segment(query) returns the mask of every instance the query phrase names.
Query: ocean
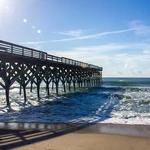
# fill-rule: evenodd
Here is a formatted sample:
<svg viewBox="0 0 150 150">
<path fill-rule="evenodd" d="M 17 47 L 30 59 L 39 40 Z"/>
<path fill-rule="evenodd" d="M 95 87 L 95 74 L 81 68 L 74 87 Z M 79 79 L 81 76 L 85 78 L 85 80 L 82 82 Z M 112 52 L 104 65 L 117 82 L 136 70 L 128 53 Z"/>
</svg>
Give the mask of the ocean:
<svg viewBox="0 0 150 150">
<path fill-rule="evenodd" d="M 18 122 L 53 123 L 87 123 L 96 122 L 107 123 L 130 124 L 150 124 L 150 78 L 103 78 L 103 83 L 102 87 L 98 88 L 88 89 L 74 93 L 58 96 L 60 97 L 53 96 L 49 97 L 45 97 L 46 93 L 45 89 L 43 86 L 40 91 L 42 99 L 37 100 L 36 95 L 36 88 L 31 94 L 28 88 L 27 93 L 28 100 L 27 105 L 23 105 L 23 97 L 19 95 L 19 89 L 17 85 L 12 88 L 10 94 L 11 100 L 11 104 L 13 111 L 9 112 L 5 106 L 5 97 L 3 89 L 0 89 L 0 122 Z"/>
</svg>

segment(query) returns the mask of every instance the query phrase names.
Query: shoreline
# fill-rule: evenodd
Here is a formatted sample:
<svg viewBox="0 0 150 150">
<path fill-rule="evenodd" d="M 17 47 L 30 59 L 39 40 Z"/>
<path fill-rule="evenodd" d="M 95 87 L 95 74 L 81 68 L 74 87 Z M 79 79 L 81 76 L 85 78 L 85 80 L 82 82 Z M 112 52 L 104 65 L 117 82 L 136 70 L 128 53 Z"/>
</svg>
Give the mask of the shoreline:
<svg viewBox="0 0 150 150">
<path fill-rule="evenodd" d="M 130 136 L 139 137 L 143 137 L 150 138 L 150 125 L 134 124 L 123 124 L 107 123 L 96 123 L 96 124 L 83 129 L 82 132 L 93 133 L 105 134 L 120 135 Z"/>
<path fill-rule="evenodd" d="M 80 129 L 85 133 L 108 134 L 114 134 L 132 136 L 142 137 L 146 137 L 150 138 L 150 125 L 138 124 L 125 124 L 107 123 L 97 123 L 93 124 L 77 123 L 57 123 L 53 124 L 47 123 L 12 123 L 6 122 L 4 123 L 0 122 L 0 130 L 34 130 L 39 131 L 50 130 L 55 132 L 59 131 L 63 131 L 63 133 L 73 132 L 74 131 L 78 132 Z"/>
<path fill-rule="evenodd" d="M 26 150 L 35 150 L 33 149 L 40 150 L 67 150 L 65 149 L 72 150 L 100 150 L 98 149 L 105 150 L 121 150 L 119 149 L 126 150 L 149 150 L 150 140 L 150 126 L 146 125 L 124 125 L 108 124 L 100 123 L 102 124 L 97 124 L 89 126 L 88 127 L 77 130 L 76 126 L 70 126 L 74 128 L 74 132 L 73 130 L 67 130 L 63 131 L 61 128 L 64 127 L 68 127 L 68 126 L 58 125 L 60 128 L 58 129 L 57 127 L 58 132 L 57 133 L 56 128 L 53 128 L 53 130 L 48 129 L 44 129 L 37 131 L 30 128 L 24 130 L 20 128 L 19 130 L 2 128 L 0 130 L 0 149 L 6 150 L 4 149 Z M 53 127 L 56 127 L 55 124 Z"/>
</svg>

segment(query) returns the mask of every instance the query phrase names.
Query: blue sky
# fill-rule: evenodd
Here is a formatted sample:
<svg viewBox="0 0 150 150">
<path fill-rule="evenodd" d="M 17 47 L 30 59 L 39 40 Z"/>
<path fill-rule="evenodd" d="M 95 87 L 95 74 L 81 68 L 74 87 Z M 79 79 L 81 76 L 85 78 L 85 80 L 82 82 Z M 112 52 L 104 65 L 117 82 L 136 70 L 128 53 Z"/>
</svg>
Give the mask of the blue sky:
<svg viewBox="0 0 150 150">
<path fill-rule="evenodd" d="M 150 77 L 150 18 L 150 0 L 0 0 L 0 39 L 16 43 L 46 51 L 51 54 L 68 57 L 101 66 L 104 68 L 103 76 L 119 76 L 123 77 L 127 76 L 132 77 Z"/>
</svg>

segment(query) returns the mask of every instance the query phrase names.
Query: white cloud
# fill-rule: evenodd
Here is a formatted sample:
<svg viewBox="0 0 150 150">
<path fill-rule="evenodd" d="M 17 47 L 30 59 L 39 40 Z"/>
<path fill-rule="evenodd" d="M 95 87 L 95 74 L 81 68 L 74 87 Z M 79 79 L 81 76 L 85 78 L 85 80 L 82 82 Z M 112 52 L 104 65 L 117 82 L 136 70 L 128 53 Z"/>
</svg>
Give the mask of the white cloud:
<svg viewBox="0 0 150 150">
<path fill-rule="evenodd" d="M 145 54 L 150 55 L 150 49 L 148 50 L 149 49 L 145 49 L 144 51 L 143 49 L 143 54 Z"/>
<path fill-rule="evenodd" d="M 131 21 L 129 26 L 132 28 L 136 29 L 134 30 L 135 34 L 140 35 L 145 35 L 143 36 L 148 35 L 150 36 L 150 26 L 144 24 L 142 21 L 138 20 L 135 20 Z"/>
<path fill-rule="evenodd" d="M 21 44 L 27 45 L 31 45 L 35 46 L 40 45 L 44 43 L 47 43 L 47 41 L 30 41 L 26 42 L 18 42 Z"/>
<path fill-rule="evenodd" d="M 133 31 L 136 29 L 134 28 L 128 28 L 126 29 L 118 30 L 105 32 L 101 32 L 93 34 L 86 35 L 74 37 L 72 38 L 65 38 L 56 40 L 52 40 L 52 42 L 63 42 L 68 41 L 81 40 L 90 39 L 94 39 L 98 38 L 102 36 L 112 35 L 115 34 L 119 34 Z"/>
<path fill-rule="evenodd" d="M 80 29 L 76 30 L 72 30 L 64 32 L 57 32 L 57 34 L 59 34 L 67 36 L 78 37 L 82 35 L 84 31 Z"/>
<path fill-rule="evenodd" d="M 123 43 L 125 44 L 117 43 L 107 43 L 109 44 L 102 45 L 88 46 L 78 47 L 74 48 L 69 51 L 52 51 L 49 53 L 54 54 L 60 56 L 68 57 L 74 59 L 78 59 L 78 60 L 90 63 L 101 66 L 105 69 L 104 70 L 103 74 L 106 76 L 134 76 L 136 77 L 141 76 L 145 76 L 149 77 L 150 75 L 150 71 L 149 67 L 150 63 L 150 55 L 144 54 L 145 48 L 146 50 L 149 45 L 146 43 L 140 43 L 142 44 L 137 43 L 131 44 L 133 43 Z M 142 50 L 137 54 L 138 53 L 127 53 L 126 50 L 127 48 L 133 49 L 134 48 L 138 48 Z M 125 50 L 126 51 L 121 51 L 121 50 Z"/>
<path fill-rule="evenodd" d="M 67 36 L 71 36 L 72 37 L 60 39 L 54 40 L 35 41 L 26 42 L 22 42 L 22 43 L 30 45 L 41 44 L 43 44 L 51 42 L 62 42 L 73 41 L 80 40 L 95 39 L 99 38 L 103 36 L 107 36 L 111 35 L 127 33 L 128 32 L 132 32 L 136 34 L 137 35 L 146 35 L 150 36 L 150 26 L 144 24 L 140 21 L 139 21 L 134 20 L 129 23 L 129 28 L 124 29 L 120 30 L 111 31 L 101 32 L 91 34 L 83 35 L 84 31 L 85 30 L 78 29 L 80 30 L 72 30 L 64 32 L 57 32 L 55 33 Z M 40 35 L 41 31 L 40 28 L 39 30 L 38 28 L 37 33 L 39 33 Z M 32 25 L 32 29 L 34 29 L 37 27 L 33 26 Z M 24 22 L 27 22 L 25 19 Z"/>
<path fill-rule="evenodd" d="M 145 48 L 146 46 L 146 48 L 150 45 L 146 43 L 107 43 L 105 44 L 99 45 L 87 46 L 83 46 L 74 48 L 73 50 L 83 51 L 87 51 L 87 52 L 92 50 L 92 51 L 96 52 L 94 51 L 99 51 L 100 53 L 104 52 L 105 53 L 112 51 L 125 50 L 130 48 L 135 49 L 143 48 L 143 47 Z"/>
<path fill-rule="evenodd" d="M 98 38 L 102 36 L 106 36 L 115 34 L 119 34 L 128 32 L 135 31 L 135 29 L 133 28 L 128 28 L 130 29 L 117 30 L 115 31 L 103 32 L 87 35 L 81 36 L 75 36 L 75 33 L 74 32 L 74 37 L 70 38 L 61 39 L 57 40 L 51 40 L 37 41 L 21 42 L 19 42 L 25 44 L 29 45 L 33 45 L 38 44 L 36 45 L 43 44 L 51 42 L 63 42 L 68 41 L 81 40 L 90 39 L 94 39 Z M 71 32 L 70 35 L 71 37 Z M 73 32 L 72 35 L 73 37 Z M 69 33 L 68 34 L 69 36 Z M 76 34 L 77 35 L 77 32 Z"/>
<path fill-rule="evenodd" d="M 64 35 L 71 36 L 73 36 L 69 38 L 65 38 L 56 40 L 52 40 L 52 42 L 59 42 L 72 41 L 79 40 L 94 39 L 98 38 L 102 36 L 106 36 L 115 34 L 119 34 L 128 32 L 132 32 L 139 35 L 150 35 L 150 26 L 146 25 L 141 21 L 137 20 L 134 20 L 130 22 L 129 27 L 130 28 L 125 29 L 112 31 L 100 32 L 92 34 L 84 35 L 83 34 L 83 30 L 79 30 L 64 32 L 59 32 L 57 33 Z"/>
</svg>

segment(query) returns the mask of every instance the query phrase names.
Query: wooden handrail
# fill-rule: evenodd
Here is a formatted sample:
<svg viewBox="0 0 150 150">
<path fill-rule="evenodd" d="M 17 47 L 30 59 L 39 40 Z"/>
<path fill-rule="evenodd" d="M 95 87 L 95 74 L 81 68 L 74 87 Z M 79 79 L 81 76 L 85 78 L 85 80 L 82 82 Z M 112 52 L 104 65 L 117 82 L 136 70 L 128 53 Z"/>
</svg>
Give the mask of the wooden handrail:
<svg viewBox="0 0 150 150">
<path fill-rule="evenodd" d="M 79 66 L 83 68 L 88 68 L 97 69 L 101 71 L 102 71 L 102 67 L 97 66 L 90 64 L 75 60 L 63 57 L 60 57 L 48 54 L 45 52 L 23 46 L 8 42 L 0 40 L 0 51 L 13 54 L 29 57 L 45 60 L 48 60 L 56 62 L 60 62 L 66 64 L 77 66 Z"/>
</svg>

